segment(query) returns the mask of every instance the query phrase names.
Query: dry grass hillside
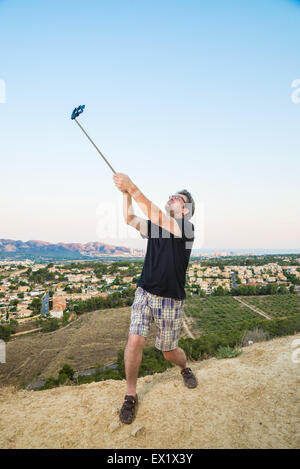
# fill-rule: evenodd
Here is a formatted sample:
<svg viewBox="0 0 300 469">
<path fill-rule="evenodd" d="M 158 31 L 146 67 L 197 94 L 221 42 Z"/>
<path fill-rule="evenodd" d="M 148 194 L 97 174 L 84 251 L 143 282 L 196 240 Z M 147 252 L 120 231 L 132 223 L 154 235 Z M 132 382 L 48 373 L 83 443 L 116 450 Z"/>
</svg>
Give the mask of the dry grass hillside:
<svg viewBox="0 0 300 469">
<path fill-rule="evenodd" d="M 39 332 L 15 338 L 6 344 L 6 364 L 0 364 L 0 383 L 16 385 L 23 384 L 27 385 L 32 382 L 39 381 L 52 375 L 56 376 L 59 370 L 65 363 L 69 363 L 75 371 L 85 370 L 99 363 L 106 365 L 115 362 L 119 349 L 125 347 L 127 341 L 130 322 L 131 307 L 123 307 L 92 312 L 82 315 L 79 319 L 68 326 L 51 333 L 45 333 Z M 155 341 L 155 327 L 153 326 L 147 340 L 147 346 L 153 345 Z"/>
<path fill-rule="evenodd" d="M 199 387 L 191 390 L 184 387 L 178 370 L 173 368 L 161 374 L 140 378 L 137 385 L 140 403 L 136 420 L 130 425 L 119 424 L 118 409 L 124 397 L 125 381 L 107 381 L 80 386 L 62 387 L 40 392 L 17 390 L 12 387 L 0 389 L 0 448 L 206 448 L 300 448 L 300 365 L 291 361 L 292 341 L 300 338 L 300 334 L 253 345 L 243 349 L 243 354 L 235 358 L 219 360 L 212 359 L 191 364 L 199 380 Z"/>
<path fill-rule="evenodd" d="M 119 349 L 124 348 L 127 341 L 130 323 L 131 307 L 123 307 L 121 308 L 107 309 L 86 313 L 67 326 L 50 333 L 36 332 L 14 338 L 6 344 L 6 364 L 0 364 L 0 385 L 27 385 L 58 374 L 59 369 L 66 363 L 70 364 L 75 371 L 81 371 L 95 366 L 100 363 L 104 365 L 115 363 Z M 153 322 L 146 343 L 146 347 L 153 346 L 155 342 L 156 332 L 155 324 Z M 186 337 L 186 332 L 183 327 L 180 337 Z"/>
</svg>

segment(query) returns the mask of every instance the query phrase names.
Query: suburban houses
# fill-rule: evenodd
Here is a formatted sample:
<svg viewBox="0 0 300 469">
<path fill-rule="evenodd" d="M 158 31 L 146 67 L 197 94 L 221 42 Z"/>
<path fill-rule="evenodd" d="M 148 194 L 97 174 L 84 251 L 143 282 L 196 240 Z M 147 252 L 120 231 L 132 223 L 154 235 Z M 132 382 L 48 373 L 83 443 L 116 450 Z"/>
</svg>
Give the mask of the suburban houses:
<svg viewBox="0 0 300 469">
<path fill-rule="evenodd" d="M 75 263 L 67 264 L 39 264 L 32 261 L 7 261 L 0 261 L 0 321 L 5 322 L 11 319 L 16 319 L 22 322 L 40 314 L 42 310 L 42 298 L 44 302 L 48 299 L 44 295 L 49 292 L 50 303 L 49 310 L 50 316 L 61 318 L 64 311 L 68 310 L 68 302 L 76 300 L 85 300 L 100 296 L 104 298 L 116 291 L 121 291 L 126 288 L 135 288 L 142 269 L 142 262 L 116 262 L 112 261 L 96 262 L 90 266 L 86 263 L 81 265 Z M 283 285 L 289 288 L 292 284 L 290 280 L 291 276 L 300 281 L 300 271 L 299 264 L 282 266 L 275 262 L 259 265 L 250 266 L 238 265 L 214 265 L 208 266 L 199 259 L 191 260 L 187 271 L 186 286 L 186 294 L 213 294 L 219 286 L 226 292 L 240 285 L 248 285 L 261 286 L 270 284 Z M 296 290 L 300 289 L 296 285 Z"/>
</svg>

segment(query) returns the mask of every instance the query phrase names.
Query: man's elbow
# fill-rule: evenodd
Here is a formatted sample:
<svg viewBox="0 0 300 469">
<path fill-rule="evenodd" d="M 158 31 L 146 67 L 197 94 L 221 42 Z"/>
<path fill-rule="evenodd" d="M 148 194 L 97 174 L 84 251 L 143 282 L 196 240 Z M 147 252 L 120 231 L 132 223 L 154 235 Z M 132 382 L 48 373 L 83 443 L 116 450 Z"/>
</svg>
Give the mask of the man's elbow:
<svg viewBox="0 0 300 469">
<path fill-rule="evenodd" d="M 124 218 L 125 223 L 128 225 L 132 224 L 131 223 L 131 222 L 130 218 Z"/>
<path fill-rule="evenodd" d="M 126 224 L 128 224 L 130 226 L 135 226 L 135 216 L 130 215 L 126 217 L 125 220 Z"/>
</svg>

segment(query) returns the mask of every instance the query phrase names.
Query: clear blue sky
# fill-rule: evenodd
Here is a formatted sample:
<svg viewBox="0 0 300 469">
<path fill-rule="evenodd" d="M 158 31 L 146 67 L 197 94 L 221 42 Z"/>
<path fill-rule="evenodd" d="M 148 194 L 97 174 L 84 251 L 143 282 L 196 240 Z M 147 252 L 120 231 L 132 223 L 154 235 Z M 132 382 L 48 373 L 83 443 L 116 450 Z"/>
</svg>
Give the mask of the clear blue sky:
<svg viewBox="0 0 300 469">
<path fill-rule="evenodd" d="M 141 0 L 30 1 L 0 0 L 0 78 L 6 83 L 6 102 L 0 104 L 0 149 L 1 169 L 0 238 L 73 242 L 101 241 L 140 247 L 146 242 L 131 234 L 105 237 L 101 223 L 102 203 L 120 207 L 121 195 L 115 188 L 110 171 L 70 117 L 72 109 L 79 104 L 87 105 L 80 121 L 118 171 L 127 173 L 147 196 L 162 207 L 168 195 L 184 187 L 191 191 L 198 207 L 198 248 L 299 248 L 300 233 L 299 196 L 300 153 L 299 149 L 300 105 L 292 102 L 292 81 L 300 77 L 300 2 L 288 0 L 215 1 Z M 123 224 L 120 213 L 115 210 L 119 225 Z"/>
</svg>

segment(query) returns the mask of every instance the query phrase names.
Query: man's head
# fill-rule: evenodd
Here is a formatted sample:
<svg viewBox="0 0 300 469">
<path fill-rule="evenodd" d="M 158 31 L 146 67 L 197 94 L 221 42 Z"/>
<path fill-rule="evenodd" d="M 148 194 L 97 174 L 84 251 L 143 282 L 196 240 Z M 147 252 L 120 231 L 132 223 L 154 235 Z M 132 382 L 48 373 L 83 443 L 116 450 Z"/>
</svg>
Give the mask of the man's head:
<svg viewBox="0 0 300 469">
<path fill-rule="evenodd" d="M 182 218 L 189 219 L 193 216 L 195 209 L 195 203 L 192 196 L 188 191 L 184 189 L 175 193 L 174 195 L 170 196 L 168 201 L 165 206 L 166 212 L 171 216 L 175 218 Z"/>
</svg>

